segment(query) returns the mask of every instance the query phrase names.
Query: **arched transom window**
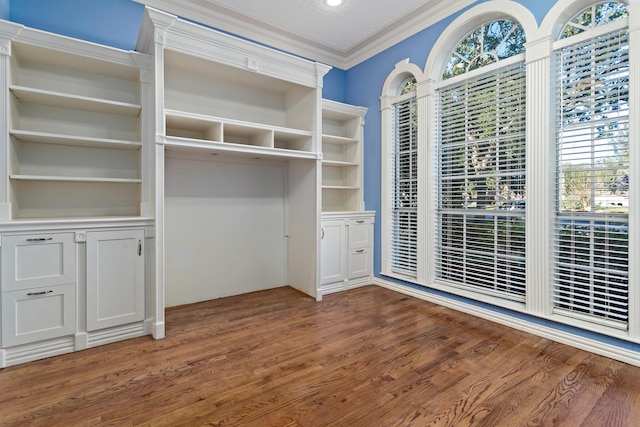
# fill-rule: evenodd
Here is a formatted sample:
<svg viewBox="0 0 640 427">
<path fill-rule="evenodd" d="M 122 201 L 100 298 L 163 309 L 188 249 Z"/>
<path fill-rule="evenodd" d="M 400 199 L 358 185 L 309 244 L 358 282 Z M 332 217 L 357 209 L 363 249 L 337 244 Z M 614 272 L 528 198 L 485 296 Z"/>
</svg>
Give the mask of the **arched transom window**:
<svg viewBox="0 0 640 427">
<path fill-rule="evenodd" d="M 564 39 L 596 27 L 608 24 L 619 20 L 620 19 L 628 17 L 628 11 L 625 4 L 618 2 L 604 2 L 595 4 L 583 10 L 572 18 L 565 26 L 561 34 L 560 39 Z"/>
<path fill-rule="evenodd" d="M 504 59 L 524 52 L 524 45 L 525 37 L 523 29 L 520 25 L 509 20 L 495 20 L 478 27 L 463 38 L 452 51 L 443 73 L 443 79 L 447 79 Z"/>
</svg>

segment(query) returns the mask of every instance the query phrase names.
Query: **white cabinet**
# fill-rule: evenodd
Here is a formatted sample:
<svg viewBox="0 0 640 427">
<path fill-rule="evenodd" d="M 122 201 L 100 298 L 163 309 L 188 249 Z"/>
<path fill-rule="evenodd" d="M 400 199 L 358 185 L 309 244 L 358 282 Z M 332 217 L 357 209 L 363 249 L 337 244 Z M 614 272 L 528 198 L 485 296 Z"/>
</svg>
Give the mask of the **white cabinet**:
<svg viewBox="0 0 640 427">
<path fill-rule="evenodd" d="M 9 347 L 31 342 L 75 334 L 76 327 L 76 253 L 73 233 L 43 233 L 39 234 L 2 236 L 1 255 L 2 277 L 2 347 Z"/>
<path fill-rule="evenodd" d="M 347 277 L 346 241 L 346 221 L 341 218 L 336 220 L 324 220 L 322 224 L 321 239 L 322 237 L 321 250 L 321 274 L 322 272 L 321 283 L 324 290 L 328 285 L 335 284 L 338 286 L 342 286 Z"/>
<path fill-rule="evenodd" d="M 372 277 L 372 261 L 374 212 L 351 212 L 345 218 L 339 214 L 323 213 L 322 230 L 322 282 L 321 290 L 323 294 L 339 291 L 370 284 Z"/>
<path fill-rule="evenodd" d="M 145 314 L 144 291 L 144 230 L 127 230 L 123 231 L 92 231 L 87 233 L 86 251 L 87 255 L 87 330 L 92 331 L 140 321 L 144 319 Z"/>
<path fill-rule="evenodd" d="M 117 49 L 33 29 L 14 23 L 0 20 L 0 167 L 1 311 L 0 368 L 119 340 L 149 334 L 153 326 L 163 322 L 163 307 L 151 307 L 145 311 L 145 300 L 162 300 L 154 296 L 162 291 L 145 285 L 145 256 L 137 251 L 144 248 L 144 228 L 151 229 L 154 224 L 154 149 L 153 108 L 146 107 L 153 104 L 153 58 L 147 54 Z M 113 231 L 115 240 L 106 239 Z"/>
</svg>

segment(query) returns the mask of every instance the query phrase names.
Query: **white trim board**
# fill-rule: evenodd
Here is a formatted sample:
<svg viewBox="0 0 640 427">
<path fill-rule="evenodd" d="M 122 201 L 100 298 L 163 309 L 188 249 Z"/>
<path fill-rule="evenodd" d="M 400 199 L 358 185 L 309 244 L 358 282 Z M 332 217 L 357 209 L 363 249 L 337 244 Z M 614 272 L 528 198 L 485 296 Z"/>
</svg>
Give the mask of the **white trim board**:
<svg viewBox="0 0 640 427">
<path fill-rule="evenodd" d="M 197 0 L 132 0 L 134 1 L 211 27 L 226 32 L 294 54 L 346 70 L 378 54 L 413 35 L 429 27 L 474 3 L 477 0 L 461 0 L 454 2 L 430 2 L 426 5 L 380 29 L 377 33 L 359 43 L 347 51 L 341 51 L 284 31 L 236 13 L 230 13 L 227 9 Z"/>
<path fill-rule="evenodd" d="M 551 327 L 537 324 L 475 305 L 440 296 L 407 286 L 387 281 L 374 276 L 373 283 L 378 286 L 462 312 L 541 337 L 545 338 L 583 350 L 636 366 L 640 366 L 640 351 L 635 351 L 574 334 Z"/>
</svg>

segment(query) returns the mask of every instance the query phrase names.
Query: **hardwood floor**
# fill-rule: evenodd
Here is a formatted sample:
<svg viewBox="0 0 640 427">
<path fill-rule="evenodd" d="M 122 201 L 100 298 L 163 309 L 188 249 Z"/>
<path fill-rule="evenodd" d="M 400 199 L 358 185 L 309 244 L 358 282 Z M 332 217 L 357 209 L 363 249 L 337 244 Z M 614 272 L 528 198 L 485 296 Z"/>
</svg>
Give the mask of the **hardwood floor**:
<svg viewBox="0 0 640 427">
<path fill-rule="evenodd" d="M 0 370 L 0 426 L 229 426 L 636 426 L 640 425 L 640 369 L 387 290 L 372 286 L 327 296 L 319 303 L 287 287 L 169 309 L 167 313 L 167 339 L 157 341 L 144 337 Z"/>
</svg>

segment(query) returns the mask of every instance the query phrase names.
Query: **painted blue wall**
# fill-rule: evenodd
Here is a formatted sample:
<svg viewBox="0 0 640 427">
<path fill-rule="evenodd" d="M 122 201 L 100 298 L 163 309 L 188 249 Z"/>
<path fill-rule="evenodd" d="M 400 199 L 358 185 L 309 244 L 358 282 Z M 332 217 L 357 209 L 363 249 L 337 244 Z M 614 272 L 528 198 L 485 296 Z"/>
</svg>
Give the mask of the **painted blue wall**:
<svg viewBox="0 0 640 427">
<path fill-rule="evenodd" d="M 342 102 L 346 102 L 347 75 L 347 71 L 336 68 L 332 68 L 325 76 L 323 80 L 323 98 L 329 99 L 335 101 Z"/>
<path fill-rule="evenodd" d="M 0 19 L 9 20 L 10 20 L 10 4 L 9 0 L 0 0 Z"/>
<path fill-rule="evenodd" d="M 4 2 L 10 2 L 10 20 L 30 27 L 63 35 L 128 50 L 134 49 L 144 9 L 143 5 L 127 0 L 0 0 Z"/>
</svg>

